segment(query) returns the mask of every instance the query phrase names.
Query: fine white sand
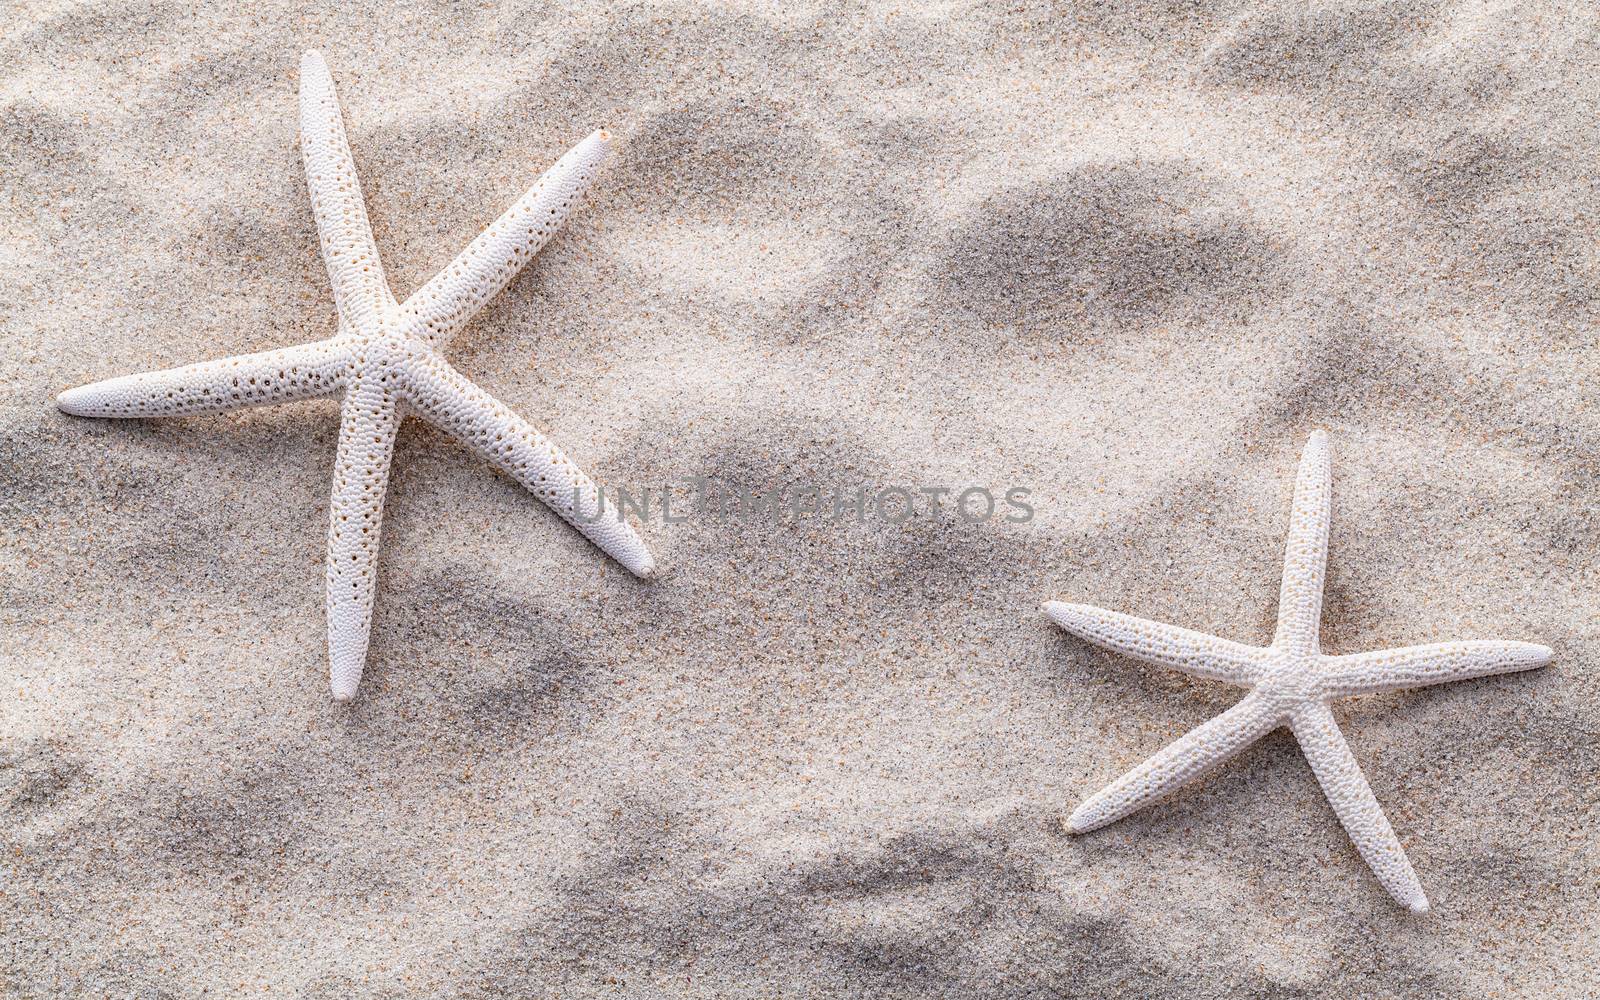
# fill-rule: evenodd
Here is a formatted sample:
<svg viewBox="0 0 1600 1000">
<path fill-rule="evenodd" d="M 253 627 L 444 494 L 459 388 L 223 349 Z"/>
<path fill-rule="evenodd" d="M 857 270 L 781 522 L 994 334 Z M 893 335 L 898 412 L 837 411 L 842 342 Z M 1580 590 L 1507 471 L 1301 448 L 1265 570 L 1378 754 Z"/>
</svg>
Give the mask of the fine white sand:
<svg viewBox="0 0 1600 1000">
<path fill-rule="evenodd" d="M 1597 204 L 1600 15 L 1585 1 L 1419 0 L 997 4 L 440 4 L 397 13 L 324 12 L 268 1 L 195 15 L 188 4 L 36 2 L 0 24 L 0 838 L 0 994 L 10 997 L 871 996 L 936 997 L 1594 997 L 1599 991 L 1600 479 Z M 618 134 L 619 153 L 587 206 L 450 349 L 451 361 L 541 426 L 597 479 L 638 488 L 707 476 L 741 488 L 1031 487 L 1032 521 L 972 524 L 924 505 L 905 523 L 716 515 L 642 525 L 665 574 L 634 581 L 524 492 L 433 430 L 410 422 L 395 453 L 372 653 L 359 700 L 340 707 L 327 694 L 321 564 L 337 417 L 333 401 L 166 422 L 85 421 L 56 413 L 53 393 L 92 379 L 321 338 L 334 322 L 296 145 L 296 65 L 308 46 L 323 51 L 337 81 L 384 265 L 401 296 L 425 281 L 568 147 L 600 125 Z M 1276 733 L 1210 780 L 1093 836 L 1068 837 L 1060 820 L 1080 799 L 1235 698 L 1234 691 L 1090 650 L 1039 614 L 1042 599 L 1080 600 L 1256 642 L 1269 638 L 1295 459 L 1312 428 L 1334 435 L 1335 511 L 1324 635 L 1331 652 L 1457 638 L 1523 638 L 1556 648 L 1549 670 L 1340 703 L 1337 715 L 1435 905 L 1419 920 L 1391 902 L 1354 852 L 1289 737 Z"/>
</svg>

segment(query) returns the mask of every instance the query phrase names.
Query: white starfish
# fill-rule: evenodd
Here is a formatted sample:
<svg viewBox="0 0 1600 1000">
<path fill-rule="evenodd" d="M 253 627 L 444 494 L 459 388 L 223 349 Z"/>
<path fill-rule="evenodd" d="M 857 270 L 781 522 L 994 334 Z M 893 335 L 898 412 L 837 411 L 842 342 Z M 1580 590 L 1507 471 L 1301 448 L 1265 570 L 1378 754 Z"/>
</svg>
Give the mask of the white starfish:
<svg viewBox="0 0 1600 1000">
<path fill-rule="evenodd" d="M 651 576 L 655 564 L 641 539 L 621 517 L 605 517 L 593 482 L 536 429 L 448 364 L 438 351 L 519 271 L 565 220 L 610 152 L 607 132 L 596 132 L 562 157 L 538 182 L 436 276 L 399 304 L 384 279 L 331 78 L 321 56 L 312 50 L 301 62 L 300 108 L 302 148 L 312 207 L 338 313 L 338 330 L 329 340 L 104 381 L 60 393 L 57 405 L 68 414 L 103 417 L 152 417 L 216 413 L 241 407 L 287 402 L 343 391 L 340 438 L 336 457 L 328 551 L 326 604 L 332 693 L 341 702 L 354 696 L 363 668 L 370 632 L 377 551 L 387 479 L 398 426 L 407 413 L 426 419 L 527 488 L 607 553 L 639 577 Z"/>
<path fill-rule="evenodd" d="M 1252 689 L 1237 705 L 1179 739 L 1084 802 L 1066 821 L 1070 833 L 1085 833 L 1115 821 L 1215 769 L 1279 725 L 1290 726 L 1335 813 L 1382 884 L 1395 899 L 1415 913 L 1427 912 L 1429 904 L 1406 854 L 1341 733 L 1327 704 L 1332 698 L 1432 684 L 1541 667 L 1549 661 L 1553 651 L 1542 645 L 1504 641 L 1468 641 L 1416 646 L 1341 656 L 1323 655 L 1318 645 L 1331 500 L 1329 447 L 1326 434 L 1318 430 L 1306 446 L 1298 471 L 1274 640 L 1269 647 L 1250 646 L 1174 626 L 1083 605 L 1048 601 L 1043 610 L 1064 629 L 1094 644 L 1155 664 Z"/>
</svg>

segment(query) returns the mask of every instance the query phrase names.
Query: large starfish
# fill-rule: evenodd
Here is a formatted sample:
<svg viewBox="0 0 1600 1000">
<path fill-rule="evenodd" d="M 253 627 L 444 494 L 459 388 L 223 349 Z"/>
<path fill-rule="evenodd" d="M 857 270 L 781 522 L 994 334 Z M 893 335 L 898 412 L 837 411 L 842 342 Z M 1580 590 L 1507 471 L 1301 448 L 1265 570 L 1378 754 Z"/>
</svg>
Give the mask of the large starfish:
<svg viewBox="0 0 1600 1000">
<path fill-rule="evenodd" d="M 133 418 L 204 414 L 344 392 L 335 469 L 328 548 L 326 608 L 332 694 L 341 701 L 354 697 L 368 648 L 384 497 L 397 429 L 407 413 L 426 419 L 526 487 L 613 558 L 641 578 L 653 574 L 654 561 L 641 539 L 621 517 L 606 517 L 593 482 L 535 428 L 448 364 L 439 352 L 482 306 L 498 293 L 554 233 L 591 183 L 609 152 L 609 135 L 597 131 L 563 156 L 537 183 L 439 273 L 399 304 L 384 278 L 346 137 L 332 79 L 321 56 L 312 50 L 302 58 L 300 89 L 301 138 L 307 185 L 340 323 L 333 337 L 303 345 L 107 380 L 62 392 L 56 401 L 63 412 L 83 416 Z"/>
<path fill-rule="evenodd" d="M 1292 730 L 1335 813 L 1384 888 L 1411 912 L 1426 913 L 1429 903 L 1400 842 L 1341 733 L 1327 704 L 1333 698 L 1433 684 L 1542 667 L 1553 654 L 1543 645 L 1505 641 L 1462 641 L 1335 656 L 1321 653 L 1319 638 L 1331 501 L 1329 444 L 1326 434 L 1318 430 L 1306 446 L 1298 471 L 1274 640 L 1267 648 L 1250 646 L 1179 627 L 1078 604 L 1047 602 L 1043 610 L 1064 629 L 1094 644 L 1154 664 L 1251 689 L 1237 705 L 1184 736 L 1082 803 L 1066 821 L 1070 833 L 1086 833 L 1122 818 L 1175 789 L 1214 770 L 1273 729 L 1286 724 Z"/>
</svg>

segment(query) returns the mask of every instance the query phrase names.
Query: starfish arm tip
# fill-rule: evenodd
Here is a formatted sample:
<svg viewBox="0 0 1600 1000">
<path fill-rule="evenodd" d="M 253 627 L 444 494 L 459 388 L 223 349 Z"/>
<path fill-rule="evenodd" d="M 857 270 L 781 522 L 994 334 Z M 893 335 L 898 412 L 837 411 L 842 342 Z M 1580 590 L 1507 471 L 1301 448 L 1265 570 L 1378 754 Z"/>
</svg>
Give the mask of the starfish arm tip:
<svg viewBox="0 0 1600 1000">
<path fill-rule="evenodd" d="M 363 672 L 366 650 L 366 635 L 364 631 L 352 631 L 336 626 L 330 637 L 330 656 L 328 677 L 331 695 L 336 702 L 348 702 L 356 696 Z"/>
<path fill-rule="evenodd" d="M 613 149 L 613 135 L 609 130 L 602 128 L 593 132 L 578 144 L 569 155 L 576 154 L 579 159 L 588 161 L 592 170 L 603 165 L 610 157 Z"/>
<path fill-rule="evenodd" d="M 1069 835 L 1081 835 L 1091 832 L 1104 824 L 1097 821 L 1090 813 L 1091 799 L 1079 805 L 1066 819 L 1064 823 L 1064 828 Z"/>
<path fill-rule="evenodd" d="M 91 386 L 86 385 L 72 388 L 65 390 L 56 396 L 55 403 L 60 411 L 67 414 L 77 416 L 85 416 L 90 415 L 92 397 Z"/>
<path fill-rule="evenodd" d="M 1045 615 L 1066 632 L 1083 640 L 1098 644 L 1095 634 L 1091 629 L 1097 609 L 1090 606 L 1060 601 L 1047 601 L 1040 605 Z"/>
<path fill-rule="evenodd" d="M 647 551 L 643 551 L 640 555 L 633 560 L 627 567 L 633 575 L 640 579 L 651 580 L 657 576 L 658 568 L 653 556 Z"/>
<path fill-rule="evenodd" d="M 1104 646 L 1105 642 L 1100 637 L 1100 630 L 1095 628 L 1096 623 L 1103 620 L 1107 614 L 1104 610 L 1088 605 L 1059 601 L 1046 601 L 1040 606 L 1046 615 L 1061 628 L 1070 634 L 1093 644 Z"/>
<path fill-rule="evenodd" d="M 1415 915 L 1422 915 L 1430 912 L 1431 907 L 1428 900 L 1423 896 L 1419 894 L 1417 897 L 1406 902 L 1406 906 L 1411 913 Z"/>
<path fill-rule="evenodd" d="M 354 699 L 358 690 L 364 666 L 364 653 L 358 658 L 353 657 L 343 650 L 334 659 L 330 666 L 329 681 L 331 694 L 335 702 L 345 703 Z"/>
<path fill-rule="evenodd" d="M 1041 610 L 1058 625 L 1067 630 L 1076 633 L 1074 625 L 1081 624 L 1083 605 L 1074 604 L 1061 601 L 1052 600 L 1041 603 Z"/>
<path fill-rule="evenodd" d="M 1540 668 L 1548 665 L 1554 658 L 1554 650 L 1550 647 L 1541 644 L 1527 643 L 1518 643 L 1519 651 L 1527 665 L 1528 669 Z"/>
<path fill-rule="evenodd" d="M 618 522 L 619 531 L 602 533 L 598 536 L 584 532 L 603 551 L 635 577 L 642 580 L 650 580 L 656 577 L 658 568 L 655 558 L 638 534 L 628 525 Z M 585 526 L 570 521 L 582 531 Z"/>
</svg>

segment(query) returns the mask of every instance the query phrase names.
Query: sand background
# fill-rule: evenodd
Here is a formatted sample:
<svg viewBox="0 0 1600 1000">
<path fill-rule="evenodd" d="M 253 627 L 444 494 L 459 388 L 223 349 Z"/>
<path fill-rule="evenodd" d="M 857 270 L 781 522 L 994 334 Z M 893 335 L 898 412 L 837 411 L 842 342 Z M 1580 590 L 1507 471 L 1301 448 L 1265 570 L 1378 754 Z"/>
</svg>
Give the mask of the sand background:
<svg viewBox="0 0 1600 1000">
<path fill-rule="evenodd" d="M 332 12 L 268 2 L 193 12 L 188 4 L 22 3 L 0 25 L 0 664 L 0 994 L 10 997 L 913 996 L 1591 997 L 1600 994 L 1600 658 L 1597 164 L 1600 18 L 1590 3 L 1370 2 L 761 5 L 676 2 L 614 6 L 450 4 Z M 425 281 L 569 146 L 603 124 L 620 152 L 585 208 L 448 351 L 453 363 L 540 425 L 597 479 L 626 484 L 1030 486 L 1034 520 L 970 525 L 946 512 L 888 525 L 704 517 L 643 528 L 666 574 L 634 581 L 516 486 L 415 420 L 401 434 L 389 499 L 373 647 L 359 700 L 336 706 L 327 693 L 321 565 L 337 416 L 333 401 L 166 422 L 82 421 L 55 412 L 51 395 L 86 380 L 310 340 L 334 329 L 297 148 L 296 66 L 308 46 L 331 64 L 385 268 L 401 296 Z M 1286 733 L 1274 734 L 1208 782 L 1093 836 L 1068 838 L 1060 819 L 1084 796 L 1236 698 L 1234 691 L 1090 650 L 1039 614 L 1041 599 L 1081 600 L 1257 642 L 1269 638 L 1295 460 L 1317 426 L 1333 433 L 1335 488 L 1324 645 L 1334 653 L 1470 636 L 1541 640 L 1558 651 L 1548 671 L 1342 702 L 1336 713 L 1435 905 L 1421 920 L 1394 905 L 1355 854 Z"/>
</svg>

